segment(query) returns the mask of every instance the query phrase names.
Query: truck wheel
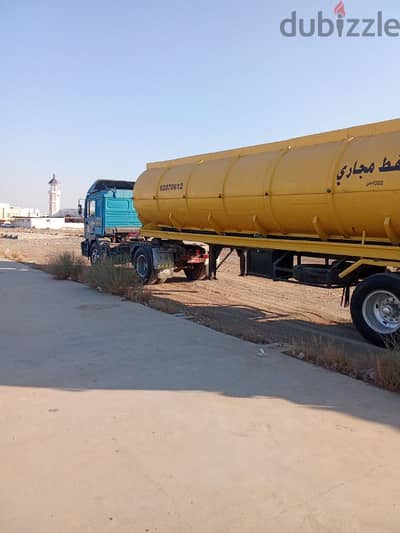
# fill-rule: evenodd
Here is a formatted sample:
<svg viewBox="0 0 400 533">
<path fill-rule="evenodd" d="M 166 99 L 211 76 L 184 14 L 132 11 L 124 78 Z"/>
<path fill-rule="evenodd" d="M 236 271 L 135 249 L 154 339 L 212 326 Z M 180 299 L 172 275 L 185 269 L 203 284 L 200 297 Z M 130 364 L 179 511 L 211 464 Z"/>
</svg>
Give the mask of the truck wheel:
<svg viewBox="0 0 400 533">
<path fill-rule="evenodd" d="M 370 276 L 356 287 L 351 300 L 351 314 L 354 325 L 361 335 L 373 343 L 379 346 L 384 346 L 393 341 L 393 337 L 399 333 L 400 327 L 400 276 L 395 274 L 385 273 Z"/>
<path fill-rule="evenodd" d="M 139 277 L 144 284 L 152 284 L 157 283 L 157 275 L 153 268 L 153 260 L 151 250 L 143 246 L 141 246 L 134 252 L 132 262 L 134 267 Z"/>
<path fill-rule="evenodd" d="M 102 255 L 100 245 L 96 242 L 94 242 L 91 247 L 90 250 L 89 259 L 90 257 L 90 262 L 92 266 L 102 261 Z"/>
<path fill-rule="evenodd" d="M 189 281 L 195 281 L 204 278 L 206 274 L 206 268 L 204 264 L 205 263 L 197 263 L 199 264 L 188 265 L 188 266 L 184 268 L 184 271 L 186 276 Z"/>
<path fill-rule="evenodd" d="M 90 250 L 89 258 L 90 258 L 91 265 L 94 265 L 100 262 L 103 262 L 110 254 L 109 245 L 105 242 L 101 243 L 97 242 L 94 242 L 91 247 Z"/>
</svg>

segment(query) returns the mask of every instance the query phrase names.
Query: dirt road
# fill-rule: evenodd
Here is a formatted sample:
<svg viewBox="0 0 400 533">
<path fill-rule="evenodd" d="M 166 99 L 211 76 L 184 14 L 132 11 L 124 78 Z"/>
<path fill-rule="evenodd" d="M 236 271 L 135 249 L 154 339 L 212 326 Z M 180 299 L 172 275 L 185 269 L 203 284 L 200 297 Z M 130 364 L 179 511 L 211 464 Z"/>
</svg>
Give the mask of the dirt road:
<svg viewBox="0 0 400 533">
<path fill-rule="evenodd" d="M 206 317 L 215 316 L 228 331 L 236 328 L 247 329 L 247 338 L 266 342 L 287 340 L 298 331 L 312 332 L 317 335 L 323 332 L 354 339 L 359 339 L 350 322 L 349 311 L 340 307 L 341 291 L 299 285 L 294 282 L 276 282 L 265 278 L 250 276 L 240 277 L 238 259 L 232 256 L 223 265 L 216 281 L 203 280 L 194 283 L 187 282 L 184 276 L 178 277 L 162 285 L 158 285 L 152 288 L 153 293 L 186 304 L 193 311 L 199 312 Z"/>
<path fill-rule="evenodd" d="M 399 495 L 400 397 L 278 353 L 266 346 L 261 358 L 258 346 L 175 317 L 95 291 L 82 284 L 51 279 L 48 275 L 20 264 L 0 261 L 1 350 L 0 365 L 0 420 L 2 435 L 0 442 L 0 531 L 6 533 L 109 533 L 270 533 L 390 533 L 399 531 Z"/>
</svg>

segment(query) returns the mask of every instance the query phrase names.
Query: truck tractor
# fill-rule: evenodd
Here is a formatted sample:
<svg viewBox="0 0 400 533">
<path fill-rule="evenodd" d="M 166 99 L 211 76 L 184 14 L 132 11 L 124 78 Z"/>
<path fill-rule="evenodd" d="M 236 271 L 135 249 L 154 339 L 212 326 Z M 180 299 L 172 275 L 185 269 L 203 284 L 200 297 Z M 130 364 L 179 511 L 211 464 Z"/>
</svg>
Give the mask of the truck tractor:
<svg viewBox="0 0 400 533">
<path fill-rule="evenodd" d="M 183 271 L 189 280 L 197 280 L 205 276 L 208 256 L 204 247 L 193 243 L 185 243 L 179 240 L 151 238 L 142 237 L 140 233 L 141 224 L 134 206 L 132 193 L 135 183 L 131 181 L 102 180 L 95 181 L 88 191 L 83 208 L 84 224 L 84 240 L 81 244 L 82 255 L 89 258 L 92 265 L 109 258 L 118 263 L 132 263 L 143 283 L 150 284 L 164 281 L 170 277 L 176 272 Z"/>
</svg>

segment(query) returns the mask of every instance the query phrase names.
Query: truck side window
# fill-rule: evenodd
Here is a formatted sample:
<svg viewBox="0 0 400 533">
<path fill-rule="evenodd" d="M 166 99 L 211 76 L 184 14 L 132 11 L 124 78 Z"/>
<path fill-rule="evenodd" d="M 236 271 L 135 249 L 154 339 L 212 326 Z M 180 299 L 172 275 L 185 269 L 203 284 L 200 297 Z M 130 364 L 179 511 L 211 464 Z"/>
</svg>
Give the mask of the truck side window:
<svg viewBox="0 0 400 533">
<path fill-rule="evenodd" d="M 96 200 L 90 200 L 89 205 L 89 216 L 96 216 Z"/>
</svg>

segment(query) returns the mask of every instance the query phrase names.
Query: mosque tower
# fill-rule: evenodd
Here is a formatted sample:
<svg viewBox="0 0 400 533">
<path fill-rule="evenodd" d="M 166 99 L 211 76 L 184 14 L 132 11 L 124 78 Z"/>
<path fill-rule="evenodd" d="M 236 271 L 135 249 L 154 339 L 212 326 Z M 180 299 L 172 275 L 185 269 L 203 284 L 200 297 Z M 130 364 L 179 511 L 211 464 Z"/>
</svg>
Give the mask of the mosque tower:
<svg viewBox="0 0 400 533">
<path fill-rule="evenodd" d="M 51 217 L 55 215 L 60 209 L 60 198 L 61 194 L 60 183 L 56 178 L 54 173 L 52 178 L 49 182 L 49 216 Z"/>
</svg>

